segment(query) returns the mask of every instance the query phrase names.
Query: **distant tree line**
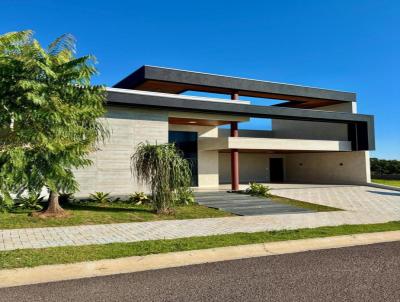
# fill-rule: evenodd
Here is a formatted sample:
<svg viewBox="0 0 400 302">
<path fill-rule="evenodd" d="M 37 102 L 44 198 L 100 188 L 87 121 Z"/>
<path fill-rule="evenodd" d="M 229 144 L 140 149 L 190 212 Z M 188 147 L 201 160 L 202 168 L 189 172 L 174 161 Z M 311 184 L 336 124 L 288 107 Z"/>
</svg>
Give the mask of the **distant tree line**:
<svg viewBox="0 0 400 302">
<path fill-rule="evenodd" d="M 373 175 L 400 175 L 400 160 L 387 160 L 375 158 L 371 158 L 370 161 L 371 167 L 371 171 Z"/>
</svg>

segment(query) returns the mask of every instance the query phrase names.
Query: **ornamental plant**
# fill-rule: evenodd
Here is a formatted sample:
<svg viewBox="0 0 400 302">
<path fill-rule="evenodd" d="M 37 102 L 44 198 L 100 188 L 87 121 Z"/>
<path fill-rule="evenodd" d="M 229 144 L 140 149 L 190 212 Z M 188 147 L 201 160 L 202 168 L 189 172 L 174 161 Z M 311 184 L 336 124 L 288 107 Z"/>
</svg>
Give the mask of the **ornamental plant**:
<svg viewBox="0 0 400 302">
<path fill-rule="evenodd" d="M 191 169 L 188 161 L 182 157 L 181 153 L 174 144 L 151 144 L 146 142 L 138 145 L 136 150 L 131 159 L 132 172 L 139 183 L 148 185 L 150 189 L 152 198 L 152 204 L 157 213 L 161 213 L 165 214 L 171 212 L 175 200 L 179 199 L 179 192 L 187 192 L 186 188 L 189 188 L 191 181 Z"/>
</svg>

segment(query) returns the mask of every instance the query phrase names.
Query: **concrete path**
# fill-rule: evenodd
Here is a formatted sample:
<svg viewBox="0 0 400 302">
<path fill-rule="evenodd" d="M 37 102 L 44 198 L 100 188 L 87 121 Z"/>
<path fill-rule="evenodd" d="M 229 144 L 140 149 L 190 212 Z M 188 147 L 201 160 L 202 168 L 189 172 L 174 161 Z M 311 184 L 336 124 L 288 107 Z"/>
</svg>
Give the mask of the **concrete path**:
<svg viewBox="0 0 400 302">
<path fill-rule="evenodd" d="M 199 204 L 218 209 L 238 215 L 245 216 L 267 215 L 301 213 L 313 213 L 314 211 L 302 208 L 284 204 L 280 204 L 264 198 L 249 195 L 245 194 L 229 193 L 225 191 L 214 191 L 212 192 L 195 192 L 195 199 Z"/>
<path fill-rule="evenodd" d="M 306 185 L 294 185 L 282 184 L 273 186 L 272 194 L 344 209 L 346 211 L 268 215 L 182 220 L 96 225 L 89 225 L 66 227 L 0 230 L 0 250 L 8 250 L 28 248 L 40 248 L 56 246 L 99 244 L 118 242 L 131 242 L 148 240 L 181 238 L 195 236 L 201 236 L 234 233 L 239 232 L 251 232 L 305 228 L 313 228 L 323 226 L 335 226 L 345 224 L 360 224 L 381 223 L 400 220 L 400 192 L 363 186 Z"/>
</svg>

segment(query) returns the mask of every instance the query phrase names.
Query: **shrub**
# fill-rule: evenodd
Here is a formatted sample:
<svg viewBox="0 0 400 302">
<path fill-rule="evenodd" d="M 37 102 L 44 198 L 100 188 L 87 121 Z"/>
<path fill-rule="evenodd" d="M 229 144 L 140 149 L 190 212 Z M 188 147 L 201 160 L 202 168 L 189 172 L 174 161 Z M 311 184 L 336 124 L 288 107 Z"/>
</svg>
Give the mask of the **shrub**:
<svg viewBox="0 0 400 302">
<path fill-rule="evenodd" d="M 195 201 L 193 191 L 192 189 L 188 187 L 184 187 L 177 190 L 176 195 L 175 204 L 178 205 L 189 205 L 194 203 Z"/>
<path fill-rule="evenodd" d="M 258 183 L 253 182 L 249 184 L 249 188 L 246 191 L 247 194 L 249 194 L 257 196 L 269 197 L 271 196 L 269 187 Z"/>
<path fill-rule="evenodd" d="M 89 201 L 98 203 L 102 203 L 111 202 L 110 195 L 110 193 L 100 192 L 95 192 L 94 194 L 90 194 L 90 198 Z"/>
<path fill-rule="evenodd" d="M 4 213 L 9 211 L 13 207 L 14 203 L 14 201 L 10 198 L 6 198 L 1 195 L 0 196 L 0 212 Z"/>
<path fill-rule="evenodd" d="M 30 193 L 26 196 L 25 197 L 19 196 L 18 197 L 15 203 L 15 207 L 32 210 L 39 210 L 39 211 L 43 209 L 43 206 L 39 204 L 43 201 L 43 197 L 39 196 L 42 194 L 38 193 L 34 192 L 35 193 Z"/>
<path fill-rule="evenodd" d="M 61 205 L 66 204 L 70 202 L 73 202 L 74 200 L 73 194 L 71 193 L 63 193 L 59 195 L 59 202 Z"/>
<path fill-rule="evenodd" d="M 150 204 L 151 202 L 150 198 L 143 192 L 135 192 L 135 193 L 130 195 L 128 201 L 136 205 Z"/>
<path fill-rule="evenodd" d="M 138 145 L 136 152 L 131 157 L 132 172 L 139 183 L 146 184 L 151 188 L 152 204 L 157 213 L 165 214 L 170 213 L 176 197 L 177 190 L 190 186 L 191 178 L 191 172 L 189 162 L 183 158 L 181 153 L 174 144 L 168 144 L 154 145 L 147 143 L 142 143 Z"/>
</svg>

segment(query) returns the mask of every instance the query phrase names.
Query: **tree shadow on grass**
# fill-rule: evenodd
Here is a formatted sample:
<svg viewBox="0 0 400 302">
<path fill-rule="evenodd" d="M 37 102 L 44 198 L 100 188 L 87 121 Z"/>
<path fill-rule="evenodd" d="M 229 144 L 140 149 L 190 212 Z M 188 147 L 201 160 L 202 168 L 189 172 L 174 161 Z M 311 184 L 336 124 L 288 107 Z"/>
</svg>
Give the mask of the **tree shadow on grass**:
<svg viewBox="0 0 400 302">
<path fill-rule="evenodd" d="M 94 205 L 80 204 L 66 204 L 62 207 L 67 210 L 80 211 L 104 212 L 125 213 L 142 213 L 155 214 L 155 211 L 151 208 L 147 208 L 131 207 L 133 208 L 125 207 L 110 207 L 98 205 L 98 206 Z"/>
</svg>

